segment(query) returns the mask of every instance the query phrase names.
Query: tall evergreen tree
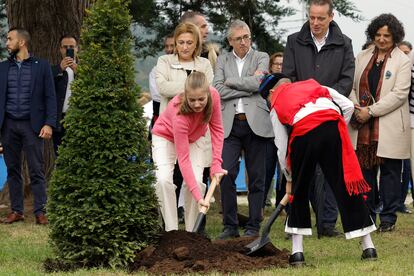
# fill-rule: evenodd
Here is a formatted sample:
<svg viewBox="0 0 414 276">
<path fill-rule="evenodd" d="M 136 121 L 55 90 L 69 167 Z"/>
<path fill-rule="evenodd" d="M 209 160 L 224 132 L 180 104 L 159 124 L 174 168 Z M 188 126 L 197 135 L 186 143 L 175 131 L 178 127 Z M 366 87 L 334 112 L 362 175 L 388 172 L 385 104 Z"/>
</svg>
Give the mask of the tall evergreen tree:
<svg viewBox="0 0 414 276">
<path fill-rule="evenodd" d="M 142 109 L 136 102 L 139 90 L 134 83 L 134 73 L 131 49 L 132 43 L 130 29 L 131 20 L 128 11 L 128 0 L 97 0 L 84 22 L 81 38 L 82 51 L 75 81 L 71 87 L 72 93 L 69 109 L 64 122 L 67 131 L 60 149 L 56 167 L 50 185 L 50 199 L 48 209 L 51 233 L 51 242 L 59 259 L 69 264 L 91 266 L 124 266 L 133 260 L 134 253 L 148 244 L 159 230 L 158 223 L 157 202 L 153 186 L 154 178 L 149 160 L 149 146 L 146 140 L 146 125 L 142 115 Z"/>
</svg>

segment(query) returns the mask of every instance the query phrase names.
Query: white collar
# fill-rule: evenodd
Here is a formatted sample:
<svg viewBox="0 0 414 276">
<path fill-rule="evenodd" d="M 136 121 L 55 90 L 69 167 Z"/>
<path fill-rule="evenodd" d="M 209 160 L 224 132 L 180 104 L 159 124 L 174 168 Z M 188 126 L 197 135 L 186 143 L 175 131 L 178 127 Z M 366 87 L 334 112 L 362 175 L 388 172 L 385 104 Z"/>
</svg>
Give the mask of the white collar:
<svg viewBox="0 0 414 276">
<path fill-rule="evenodd" d="M 240 58 L 234 51 L 234 49 L 232 52 L 234 56 L 235 56 L 237 60 L 241 61 L 241 62 L 246 60 L 247 56 L 249 55 L 252 50 L 251 46 L 249 49 L 249 50 L 243 58 Z"/>
<path fill-rule="evenodd" d="M 328 37 L 329 33 L 329 27 L 327 31 L 327 32 L 324 37 L 323 37 L 321 41 L 316 38 L 312 32 L 311 30 L 310 34 L 311 32 L 311 36 L 314 42 L 320 44 L 325 43 Z"/>
</svg>

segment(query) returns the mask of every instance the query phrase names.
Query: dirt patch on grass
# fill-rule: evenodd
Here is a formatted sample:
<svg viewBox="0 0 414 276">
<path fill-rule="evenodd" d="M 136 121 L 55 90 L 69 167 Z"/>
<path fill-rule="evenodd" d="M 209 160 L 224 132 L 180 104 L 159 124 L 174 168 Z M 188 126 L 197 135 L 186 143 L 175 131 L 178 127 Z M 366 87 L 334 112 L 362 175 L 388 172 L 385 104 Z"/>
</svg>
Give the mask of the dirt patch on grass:
<svg viewBox="0 0 414 276">
<path fill-rule="evenodd" d="M 163 234 L 160 238 L 158 244 L 149 247 L 138 253 L 135 261 L 131 268 L 133 271 L 142 270 L 152 274 L 161 275 L 165 275 L 173 273 L 179 274 L 183 274 L 195 272 L 201 273 L 214 272 L 226 273 L 235 272 L 244 272 L 273 267 L 287 267 L 289 253 L 286 249 L 280 250 L 275 247 L 271 244 L 267 245 L 254 256 L 247 256 L 245 246 L 255 239 L 243 237 L 231 240 L 223 241 L 213 241 L 198 234 L 181 231 L 171 231 Z"/>
</svg>

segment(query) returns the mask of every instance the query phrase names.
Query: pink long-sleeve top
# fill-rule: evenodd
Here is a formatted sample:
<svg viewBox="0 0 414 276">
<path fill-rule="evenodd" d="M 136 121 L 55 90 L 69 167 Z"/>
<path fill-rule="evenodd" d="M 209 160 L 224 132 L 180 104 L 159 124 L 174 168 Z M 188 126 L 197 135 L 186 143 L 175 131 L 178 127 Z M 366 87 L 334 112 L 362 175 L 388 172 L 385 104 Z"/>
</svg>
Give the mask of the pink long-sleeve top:
<svg viewBox="0 0 414 276">
<path fill-rule="evenodd" d="M 152 130 L 152 133 L 168 140 L 175 144 L 177 158 L 183 178 L 187 185 L 187 187 L 197 201 L 203 198 L 199 189 L 197 183 L 192 167 L 189 151 L 189 144 L 193 143 L 206 134 L 208 126 L 210 129 L 212 148 L 212 164 L 210 170 L 211 175 L 218 173 L 223 171 L 222 166 L 222 161 L 221 157 L 224 138 L 224 132 L 222 123 L 220 99 L 219 94 L 215 88 L 210 87 L 210 91 L 212 98 L 212 113 L 211 118 L 208 124 L 203 122 L 204 112 L 194 113 L 183 115 L 178 115 L 180 99 L 180 94 L 176 96 L 169 102 L 167 107 L 157 120 Z"/>
</svg>

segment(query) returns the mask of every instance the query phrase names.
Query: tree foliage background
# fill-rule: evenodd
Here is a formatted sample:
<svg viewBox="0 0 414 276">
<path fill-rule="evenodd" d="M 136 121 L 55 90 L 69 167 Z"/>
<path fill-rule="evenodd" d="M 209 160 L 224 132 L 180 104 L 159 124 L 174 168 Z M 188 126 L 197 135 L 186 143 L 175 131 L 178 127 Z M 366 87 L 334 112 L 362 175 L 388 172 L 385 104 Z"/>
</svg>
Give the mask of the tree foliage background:
<svg viewBox="0 0 414 276">
<path fill-rule="evenodd" d="M 283 50 L 281 36 L 285 30 L 279 28 L 279 23 L 282 18 L 291 15 L 295 12 L 291 7 L 282 5 L 279 0 L 212 0 L 208 1 L 202 0 L 133 0 L 130 8 L 135 22 L 142 27 L 141 32 L 143 35 L 136 37 L 136 46 L 138 57 L 145 57 L 149 55 L 154 55 L 162 49 L 163 39 L 167 34 L 173 32 L 174 28 L 177 24 L 180 17 L 187 10 L 199 11 L 207 17 L 213 29 L 213 33 L 219 37 L 223 45 L 226 45 L 225 32 L 230 22 L 235 19 L 240 19 L 244 21 L 249 25 L 252 32 L 253 42 L 257 49 L 270 53 Z M 335 9 L 341 14 L 357 20 L 361 19 L 359 12 L 351 0 L 336 0 L 334 3 Z M 307 0 L 291 0 L 302 2 L 310 2 Z"/>
<path fill-rule="evenodd" d="M 7 34 L 8 28 L 7 21 L 6 2 L 6 0 L 0 0 L 0 60 L 3 60 L 8 56 L 5 44 L 5 42 L 7 38 Z"/>
<path fill-rule="evenodd" d="M 97 0 L 84 22 L 81 37 L 82 52 L 79 57 L 81 61 L 78 67 L 77 77 L 71 87 L 72 92 L 69 109 L 65 118 L 66 135 L 59 151 L 56 167 L 50 185 L 50 198 L 48 208 L 51 242 L 59 259 L 67 263 L 89 266 L 124 266 L 133 260 L 136 251 L 148 245 L 159 230 L 158 222 L 157 201 L 153 186 L 154 178 L 151 166 L 148 161 L 150 148 L 146 139 L 146 123 L 142 116 L 142 109 L 137 103 L 138 89 L 134 82 L 134 75 L 130 26 L 131 22 L 125 0 Z"/>
</svg>

